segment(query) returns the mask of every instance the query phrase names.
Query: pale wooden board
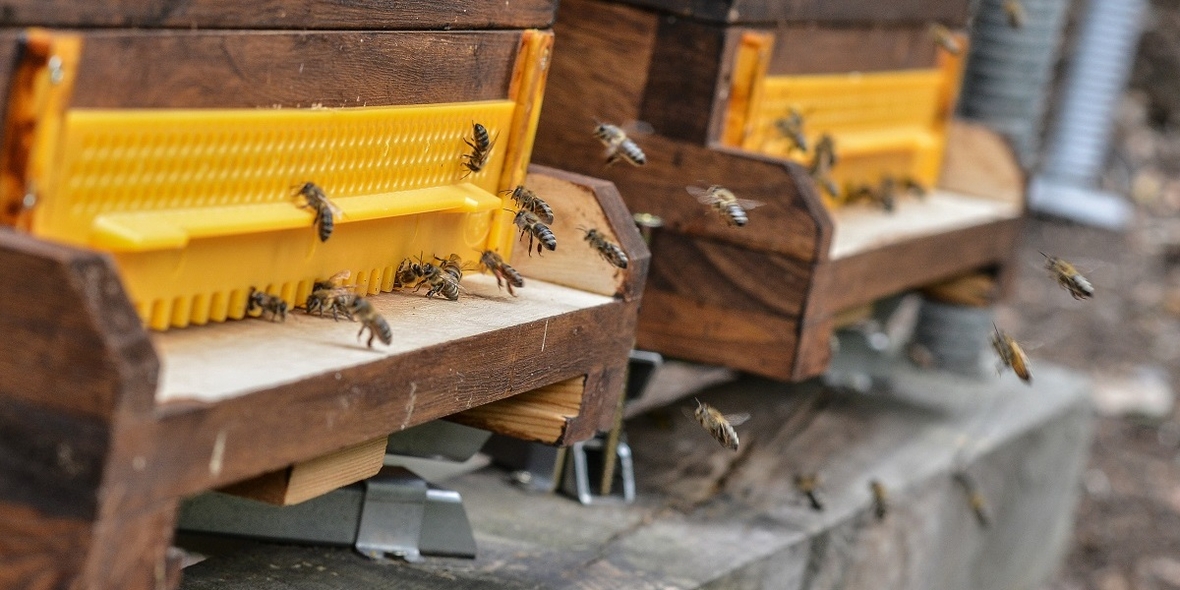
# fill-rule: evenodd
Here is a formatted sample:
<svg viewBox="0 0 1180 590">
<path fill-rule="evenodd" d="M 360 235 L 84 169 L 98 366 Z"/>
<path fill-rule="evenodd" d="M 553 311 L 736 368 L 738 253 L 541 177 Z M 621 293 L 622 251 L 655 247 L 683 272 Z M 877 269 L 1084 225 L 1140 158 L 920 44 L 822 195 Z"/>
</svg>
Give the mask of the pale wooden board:
<svg viewBox="0 0 1180 590">
<path fill-rule="evenodd" d="M 393 344 L 387 347 L 375 340 L 372 350 L 356 339 L 360 323 L 308 316 L 299 311 L 291 312 L 285 322 L 277 323 L 259 319 L 242 320 L 153 334 L 153 341 L 163 362 L 156 403 L 187 399 L 213 403 L 230 398 L 451 341 L 611 303 L 612 298 L 526 278 L 526 285 L 515 298 L 497 288 L 494 277 L 468 272 L 461 283 L 467 291 L 457 302 L 424 298 L 425 286 L 419 293 L 395 292 L 369 297 L 377 311 L 385 317 L 393 331 Z M 538 350 L 546 343 L 537 341 Z"/>
<path fill-rule="evenodd" d="M 833 214 L 835 229 L 829 257 L 835 260 L 903 241 L 972 227 L 999 220 L 1018 218 L 1022 213 L 1022 205 L 1018 202 L 979 198 L 948 191 L 934 189 L 925 198 L 907 197 L 899 198 L 895 210 L 890 213 L 870 205 L 857 205 L 838 208 Z"/>
</svg>

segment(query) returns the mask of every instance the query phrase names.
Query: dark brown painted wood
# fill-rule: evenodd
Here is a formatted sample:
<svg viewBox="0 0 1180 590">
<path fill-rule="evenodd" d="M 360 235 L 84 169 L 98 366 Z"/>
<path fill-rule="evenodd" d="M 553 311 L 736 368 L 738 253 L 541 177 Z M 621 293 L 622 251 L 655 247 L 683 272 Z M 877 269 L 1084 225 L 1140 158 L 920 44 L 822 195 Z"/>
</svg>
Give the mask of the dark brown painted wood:
<svg viewBox="0 0 1180 590">
<path fill-rule="evenodd" d="M 706 143 L 714 104 L 717 100 L 718 82 L 721 70 L 729 65 L 723 57 L 726 47 L 726 30 L 719 26 L 678 19 L 661 19 L 655 35 L 655 44 L 639 117 L 665 137 L 702 144 Z"/>
<path fill-rule="evenodd" d="M 705 21 L 730 24 L 753 24 L 779 22 L 823 22 L 856 23 L 875 22 L 880 23 L 937 21 L 946 24 L 963 25 L 969 16 L 970 0 L 885 0 L 876 2 L 861 0 L 616 0 L 624 3 L 647 8 L 657 11 Z"/>
<path fill-rule="evenodd" d="M 937 67 L 936 45 L 932 42 L 926 25 L 884 26 L 874 23 L 855 27 L 839 27 L 815 25 L 783 25 L 774 29 L 775 39 L 768 68 L 768 75 L 790 75 L 930 69 Z"/>
<path fill-rule="evenodd" d="M 448 2 L 388 2 L 380 0 L 261 0 L 253 2 L 236 2 L 228 0 L 8 0 L 0 11 L 0 26 L 46 26 L 96 28 L 118 27 L 200 29 L 436 29 L 545 28 L 552 23 L 556 0 L 520 0 L 506 3 L 498 0 L 459 0 Z"/>
<path fill-rule="evenodd" d="M 81 108 L 202 108 L 349 107 L 506 99 L 521 36 L 519 31 L 449 32 L 316 32 L 132 31 L 86 31 L 81 64 L 72 105 Z"/>
</svg>

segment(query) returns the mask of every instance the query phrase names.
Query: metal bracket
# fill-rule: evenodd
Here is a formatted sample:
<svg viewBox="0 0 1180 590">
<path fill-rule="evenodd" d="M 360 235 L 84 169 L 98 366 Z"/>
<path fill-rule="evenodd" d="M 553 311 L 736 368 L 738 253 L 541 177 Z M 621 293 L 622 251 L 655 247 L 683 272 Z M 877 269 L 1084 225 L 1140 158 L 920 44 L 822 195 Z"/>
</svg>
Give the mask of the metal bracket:
<svg viewBox="0 0 1180 590">
<path fill-rule="evenodd" d="M 576 497 L 582 505 L 588 505 L 612 502 L 607 495 L 594 496 L 591 490 L 591 470 L 602 470 L 601 476 L 608 476 L 604 467 L 606 463 L 604 452 L 608 445 L 601 436 L 581 443 L 576 443 L 570 447 L 569 454 L 572 460 L 567 462 L 563 483 L 563 491 Z M 615 446 L 615 454 L 619 468 L 616 470 L 621 480 L 622 502 L 629 504 L 634 501 L 636 494 L 634 468 L 631 449 L 622 436 Z M 606 491 L 613 490 L 613 481 L 602 481 L 602 489 Z"/>
</svg>

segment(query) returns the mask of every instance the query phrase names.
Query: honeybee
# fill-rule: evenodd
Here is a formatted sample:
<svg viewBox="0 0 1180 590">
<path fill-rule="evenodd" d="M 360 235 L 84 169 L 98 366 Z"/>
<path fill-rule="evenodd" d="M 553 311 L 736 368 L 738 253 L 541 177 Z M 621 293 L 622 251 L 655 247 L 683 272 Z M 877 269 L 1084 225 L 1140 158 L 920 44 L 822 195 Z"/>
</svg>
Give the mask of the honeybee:
<svg viewBox="0 0 1180 590">
<path fill-rule="evenodd" d="M 623 160 L 635 166 L 642 166 L 646 164 L 646 155 L 642 150 L 626 133 L 621 127 L 601 122 L 596 125 L 593 133 L 596 138 L 608 148 L 605 153 L 607 166 L 613 164 L 619 160 Z"/>
<path fill-rule="evenodd" d="M 483 125 L 473 122 L 473 135 L 470 141 L 464 136 L 463 140 L 473 151 L 469 154 L 464 154 L 462 165 L 468 171 L 463 175 L 463 179 L 470 174 L 480 172 L 486 164 L 496 140 L 490 137 L 489 133 Z"/>
<path fill-rule="evenodd" d="M 529 238 L 528 250 L 531 257 L 534 239 L 537 243 L 537 251 L 539 255 L 544 248 L 554 251 L 558 242 L 550 228 L 539 219 L 536 215 L 529 211 L 522 209 L 516 212 L 514 223 L 521 232 L 521 240 L 526 234 Z"/>
<path fill-rule="evenodd" d="M 1015 29 L 1019 29 L 1023 28 L 1026 19 L 1026 15 L 1024 7 L 1020 0 L 1004 0 L 1002 6 L 1010 27 Z"/>
<path fill-rule="evenodd" d="M 798 150 L 805 153 L 808 149 L 807 140 L 803 130 L 804 124 L 804 120 L 802 115 L 795 107 L 790 107 L 787 115 L 775 121 L 775 126 L 779 133 L 789 140 L 792 144 L 788 152 Z"/>
<path fill-rule="evenodd" d="M 456 254 L 452 254 L 445 259 L 435 256 L 435 260 L 440 263 L 436 265 L 445 272 L 449 273 L 453 277 L 456 282 L 462 279 L 463 271 L 463 264 L 461 258 Z"/>
<path fill-rule="evenodd" d="M 253 312 L 256 308 L 261 311 L 260 316 L 264 316 L 269 313 L 272 321 L 285 321 L 287 315 L 288 307 L 287 303 L 280 297 L 263 292 L 251 287 L 248 298 L 247 309 L 247 313 Z"/>
<path fill-rule="evenodd" d="M 992 341 L 992 345 L 999 357 L 1001 370 L 1005 367 L 1010 367 L 1018 377 L 1027 383 L 1031 383 L 1031 375 L 1027 356 L 1017 342 L 993 324 L 995 331 Z"/>
<path fill-rule="evenodd" d="M 1093 296 L 1094 292 L 1092 284 L 1083 276 L 1077 270 L 1072 264 L 1060 258 L 1040 252 L 1046 259 L 1046 269 L 1050 271 L 1058 283 L 1071 294 L 1074 299 L 1078 300 L 1087 299 Z"/>
<path fill-rule="evenodd" d="M 877 201 L 886 212 L 893 212 L 896 205 L 896 196 L 897 184 L 893 177 L 887 176 L 882 179 L 875 196 Z"/>
<path fill-rule="evenodd" d="M 733 192 L 718 185 L 712 185 L 706 189 L 696 186 L 687 186 L 686 191 L 701 203 L 712 207 L 723 220 L 731 227 L 744 227 L 748 222 L 747 211 L 766 204 L 760 201 L 737 198 Z"/>
<path fill-rule="evenodd" d="M 514 287 L 521 288 L 524 286 L 523 276 L 515 269 L 506 263 L 498 253 L 490 250 L 486 250 L 481 255 L 480 262 L 488 271 L 492 272 L 496 279 L 498 287 L 502 288 L 505 282 L 510 295 L 516 296 L 513 290 Z"/>
<path fill-rule="evenodd" d="M 838 160 L 833 139 L 830 134 L 824 133 L 817 142 L 814 151 L 812 161 L 809 166 L 809 172 L 813 179 L 831 198 L 835 199 L 839 197 L 839 190 L 835 183 L 830 177 L 831 170 L 836 164 Z"/>
<path fill-rule="evenodd" d="M 869 484 L 872 494 L 874 502 L 874 514 L 878 520 L 884 520 L 888 513 L 888 506 L 887 493 L 883 484 L 877 480 L 872 480 Z"/>
<path fill-rule="evenodd" d="M 943 49 L 956 57 L 962 53 L 962 47 L 950 29 L 939 23 L 931 23 L 929 30 L 930 35 L 934 42 Z"/>
<path fill-rule="evenodd" d="M 811 507 L 814 511 L 824 511 L 824 505 L 819 497 L 818 490 L 820 483 L 818 475 L 814 473 L 804 473 L 796 475 L 795 482 L 796 488 L 807 497 Z"/>
<path fill-rule="evenodd" d="M 511 194 L 511 198 L 521 210 L 526 210 L 536 215 L 539 220 L 547 224 L 552 224 L 554 220 L 554 215 L 552 210 L 548 203 L 536 195 L 537 194 L 523 185 L 519 185 L 513 189 L 503 192 Z"/>
<path fill-rule="evenodd" d="M 417 266 L 420 270 L 420 279 L 415 290 L 416 291 L 424 285 L 431 285 L 426 294 L 427 298 L 432 298 L 436 295 L 440 295 L 451 301 L 457 301 L 460 294 L 463 290 L 459 283 L 459 277 L 461 277 L 461 270 L 457 276 L 453 269 L 437 266 L 431 263 L 427 263 Z M 449 264 L 449 261 L 443 263 Z"/>
<path fill-rule="evenodd" d="M 614 266 L 621 269 L 626 269 L 628 265 L 628 259 L 625 253 L 619 246 L 608 240 L 604 234 L 593 228 L 589 229 L 579 227 L 585 234 L 584 238 L 598 253 L 602 258 Z"/>
<path fill-rule="evenodd" d="M 368 300 L 359 296 L 352 299 L 348 305 L 349 312 L 360 320 L 362 324 L 357 336 L 358 341 L 363 336 L 363 332 L 367 329 L 371 332 L 366 345 L 371 349 L 374 338 L 379 339 L 383 344 L 388 345 L 392 343 L 392 331 L 386 320 L 376 311 Z"/>
<path fill-rule="evenodd" d="M 971 477 L 964 473 L 960 472 L 955 474 L 954 478 L 963 488 L 968 498 L 969 505 L 976 517 L 977 521 L 982 528 L 988 528 L 991 523 L 991 516 L 984 497 L 975 484 Z"/>
<path fill-rule="evenodd" d="M 734 427 L 740 425 L 749 419 L 749 414 L 724 415 L 711 405 L 696 400 L 699 405 L 694 412 L 694 417 L 700 424 L 716 441 L 729 450 L 737 451 L 739 447 L 739 439 Z"/>
<path fill-rule="evenodd" d="M 334 231 L 334 220 L 336 216 L 342 216 L 340 209 L 330 201 L 322 189 L 312 182 L 305 182 L 297 193 L 306 200 L 306 204 L 299 207 L 311 209 L 316 213 L 312 224 L 318 227 L 318 234 L 321 241 L 326 242 Z"/>
<path fill-rule="evenodd" d="M 350 276 L 350 271 L 346 270 L 334 275 L 325 281 L 316 281 L 313 285 L 313 289 L 305 301 L 304 308 L 307 314 L 318 312 L 321 318 L 329 309 L 336 321 L 341 313 L 350 320 L 354 319 L 349 309 L 349 305 L 356 296 L 352 290 L 343 284 Z"/>
<path fill-rule="evenodd" d="M 395 275 L 394 288 L 399 289 L 416 284 L 422 275 L 421 266 L 413 262 L 410 258 L 406 258 L 400 263 Z"/>
<path fill-rule="evenodd" d="M 900 184 L 901 189 L 906 192 L 923 199 L 928 193 L 927 187 L 922 184 L 911 176 L 906 176 L 901 179 Z"/>
</svg>

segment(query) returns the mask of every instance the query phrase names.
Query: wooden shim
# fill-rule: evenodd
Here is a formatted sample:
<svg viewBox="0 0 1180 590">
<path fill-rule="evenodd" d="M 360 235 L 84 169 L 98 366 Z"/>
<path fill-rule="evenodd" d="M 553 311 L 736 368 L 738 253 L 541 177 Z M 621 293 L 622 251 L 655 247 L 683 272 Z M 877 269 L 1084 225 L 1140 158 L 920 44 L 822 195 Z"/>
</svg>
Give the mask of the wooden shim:
<svg viewBox="0 0 1180 590">
<path fill-rule="evenodd" d="M 450 419 L 469 426 L 492 430 L 521 439 L 550 444 L 556 444 L 561 441 L 569 423 L 581 410 L 586 378 L 581 376 L 550 385 L 506 399 L 453 415 Z"/>
<path fill-rule="evenodd" d="M 938 187 L 950 191 L 1008 203 L 1023 211 L 1027 178 L 1011 147 L 1003 137 L 981 124 L 952 119 L 947 129 L 947 147 Z"/>
<path fill-rule="evenodd" d="M 923 287 L 920 291 L 925 298 L 949 304 L 976 307 L 988 307 L 994 304 L 1000 293 L 999 285 L 994 273 L 972 272 Z"/>
<path fill-rule="evenodd" d="M 324 494 L 339 488 L 374 476 L 382 468 L 387 439 L 383 436 L 333 452 L 318 458 L 300 462 L 279 470 L 222 488 L 219 491 L 281 506 L 293 505 Z"/>
<path fill-rule="evenodd" d="M 951 25 L 965 24 L 970 13 L 970 2 L 966 0 L 901 0 L 886 2 L 866 2 L 862 0 L 799 0 L 788 2 L 769 0 L 730 0 L 707 2 L 696 0 L 616 0 L 624 3 L 710 22 L 730 24 L 748 24 L 786 22 L 826 22 L 891 24 L 895 23 L 936 21 Z"/>
<path fill-rule="evenodd" d="M 463 29 L 547 27 L 551 26 L 556 0 L 524 0 L 508 4 L 495 0 L 463 0 L 441 3 L 413 3 L 395 5 L 378 0 L 309 2 L 292 0 L 259 0 L 248 4 L 223 0 L 151 0 L 132 2 L 116 0 L 15 0 L 6 4 L 3 22 L 4 26 L 43 26 L 95 28 L 117 27 L 200 29 L 230 28 L 235 29 Z"/>
<path fill-rule="evenodd" d="M 506 99 L 521 35 L 518 31 L 437 32 L 433 31 L 351 32 L 129 31 L 86 31 L 73 106 L 79 108 L 271 108 L 380 106 Z"/>
</svg>

